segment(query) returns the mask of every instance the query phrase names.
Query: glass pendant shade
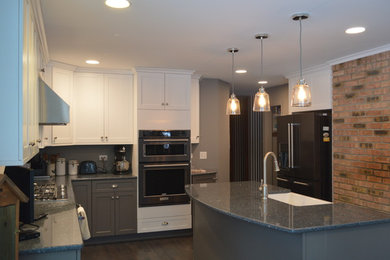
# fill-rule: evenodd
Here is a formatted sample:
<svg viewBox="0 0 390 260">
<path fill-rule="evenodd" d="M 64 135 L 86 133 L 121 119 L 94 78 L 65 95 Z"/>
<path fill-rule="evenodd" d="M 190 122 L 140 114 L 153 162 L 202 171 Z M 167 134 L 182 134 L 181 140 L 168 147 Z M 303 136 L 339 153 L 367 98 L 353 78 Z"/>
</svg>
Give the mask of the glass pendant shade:
<svg viewBox="0 0 390 260">
<path fill-rule="evenodd" d="M 226 115 L 240 115 L 240 103 L 237 97 L 233 94 L 231 94 L 231 95 L 227 102 L 226 113 Z"/>
<path fill-rule="evenodd" d="M 255 96 L 253 106 L 253 111 L 258 112 L 266 112 L 270 111 L 270 105 L 269 96 L 265 91 L 263 87 L 261 87 Z"/>
<path fill-rule="evenodd" d="M 307 84 L 306 83 L 304 79 L 301 79 L 294 87 L 292 91 L 291 105 L 294 107 L 306 107 L 311 106 L 311 93 L 309 85 Z"/>
</svg>

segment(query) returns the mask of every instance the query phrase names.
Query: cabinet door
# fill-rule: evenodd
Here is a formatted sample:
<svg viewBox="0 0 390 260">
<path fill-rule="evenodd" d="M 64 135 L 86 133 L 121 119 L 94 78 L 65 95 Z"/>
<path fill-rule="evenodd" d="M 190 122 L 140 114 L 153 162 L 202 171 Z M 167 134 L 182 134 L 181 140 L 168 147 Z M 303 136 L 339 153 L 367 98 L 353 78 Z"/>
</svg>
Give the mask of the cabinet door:
<svg viewBox="0 0 390 260">
<path fill-rule="evenodd" d="M 103 99 L 104 88 L 103 79 L 103 75 L 88 73 L 75 73 L 73 94 L 73 102 L 74 140 L 75 144 L 100 144 L 104 142 L 104 127 L 103 112 L 104 114 Z"/>
<path fill-rule="evenodd" d="M 195 78 L 191 79 L 191 143 L 199 143 L 200 139 L 200 126 L 199 122 L 200 116 L 200 103 L 199 94 L 199 80 L 198 78 Z"/>
<path fill-rule="evenodd" d="M 137 195 L 135 189 L 133 191 L 119 191 L 115 192 L 115 227 L 116 235 L 121 235 L 125 234 L 136 233 L 137 229 Z M 134 187 L 135 188 L 135 184 Z"/>
<path fill-rule="evenodd" d="M 187 74 L 181 74 L 165 73 L 165 109 L 174 110 L 190 110 L 190 96 L 191 80 L 191 76 Z"/>
<path fill-rule="evenodd" d="M 164 73 L 143 73 L 138 73 L 138 109 L 164 109 L 165 100 L 164 99 Z"/>
<path fill-rule="evenodd" d="M 113 235 L 115 234 L 115 198 L 113 192 L 94 192 L 93 190 L 92 195 L 92 235 L 93 237 Z"/>
<path fill-rule="evenodd" d="M 72 144 L 73 140 L 73 133 L 72 110 L 73 108 L 72 103 L 72 99 L 73 77 L 73 72 L 71 71 L 53 67 L 52 76 L 52 87 L 55 92 L 70 106 L 70 121 L 67 125 L 63 126 L 52 126 L 52 142 L 54 145 L 59 144 Z"/>
<path fill-rule="evenodd" d="M 132 77 L 128 75 L 105 75 L 105 141 L 114 144 L 129 144 L 133 143 L 133 90 Z"/>
<path fill-rule="evenodd" d="M 83 207 L 86 213 L 88 222 L 89 229 L 91 234 L 93 233 L 92 228 L 92 224 L 91 203 L 91 181 L 73 181 L 72 184 L 73 190 L 75 197 L 75 202 Z"/>
</svg>

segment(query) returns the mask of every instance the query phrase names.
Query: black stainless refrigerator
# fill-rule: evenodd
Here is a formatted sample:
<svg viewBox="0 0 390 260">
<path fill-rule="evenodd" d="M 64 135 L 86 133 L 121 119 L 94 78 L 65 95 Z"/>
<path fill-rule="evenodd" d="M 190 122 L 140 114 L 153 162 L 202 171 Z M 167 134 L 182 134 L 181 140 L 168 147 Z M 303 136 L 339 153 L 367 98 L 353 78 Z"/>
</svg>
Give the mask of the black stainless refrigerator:
<svg viewBox="0 0 390 260">
<path fill-rule="evenodd" d="M 277 176 L 277 182 L 278 186 L 290 189 L 293 192 L 330 201 L 332 198 L 332 183 L 331 179 L 332 161 L 331 156 L 332 152 L 331 139 L 331 121 L 331 110 L 314 111 L 294 113 L 291 115 L 277 117 L 277 135 L 278 153 L 280 169 Z"/>
</svg>

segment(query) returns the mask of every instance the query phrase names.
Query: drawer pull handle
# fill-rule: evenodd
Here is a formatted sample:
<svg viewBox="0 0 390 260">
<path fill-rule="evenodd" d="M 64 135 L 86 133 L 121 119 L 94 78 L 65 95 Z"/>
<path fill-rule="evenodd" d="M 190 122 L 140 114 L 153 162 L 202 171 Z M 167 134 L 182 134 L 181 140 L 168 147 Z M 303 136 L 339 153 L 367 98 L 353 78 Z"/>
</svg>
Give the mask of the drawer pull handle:
<svg viewBox="0 0 390 260">
<path fill-rule="evenodd" d="M 118 185 L 117 184 L 113 184 L 112 187 L 114 189 L 118 188 Z"/>
<path fill-rule="evenodd" d="M 167 221 L 164 221 L 164 223 L 163 221 L 161 225 L 166 226 L 169 224 Z"/>
</svg>

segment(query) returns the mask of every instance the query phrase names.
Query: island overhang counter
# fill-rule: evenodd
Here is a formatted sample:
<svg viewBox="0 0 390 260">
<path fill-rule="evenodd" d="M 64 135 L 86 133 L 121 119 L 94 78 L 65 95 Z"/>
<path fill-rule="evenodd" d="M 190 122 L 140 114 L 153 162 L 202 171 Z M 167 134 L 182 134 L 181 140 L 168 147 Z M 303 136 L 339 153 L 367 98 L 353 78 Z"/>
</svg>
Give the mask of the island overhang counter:
<svg viewBox="0 0 390 260">
<path fill-rule="evenodd" d="M 310 206 L 294 206 L 271 199 L 263 200 L 259 191 L 260 182 L 248 181 L 250 182 L 234 182 L 199 184 L 190 185 L 186 187 L 187 194 L 192 198 L 193 208 L 193 237 L 194 259 L 270 259 L 274 260 L 283 259 L 327 260 L 342 259 L 390 259 L 390 214 L 362 207 L 340 203 Z M 275 193 L 286 192 L 277 187 L 269 185 L 269 193 Z"/>
</svg>

